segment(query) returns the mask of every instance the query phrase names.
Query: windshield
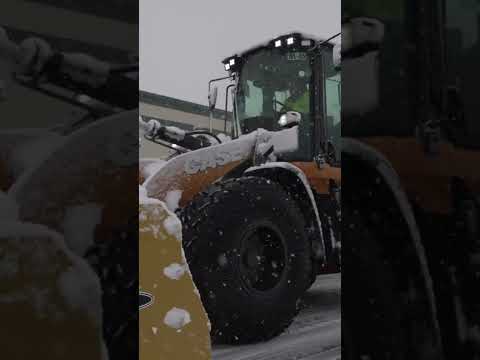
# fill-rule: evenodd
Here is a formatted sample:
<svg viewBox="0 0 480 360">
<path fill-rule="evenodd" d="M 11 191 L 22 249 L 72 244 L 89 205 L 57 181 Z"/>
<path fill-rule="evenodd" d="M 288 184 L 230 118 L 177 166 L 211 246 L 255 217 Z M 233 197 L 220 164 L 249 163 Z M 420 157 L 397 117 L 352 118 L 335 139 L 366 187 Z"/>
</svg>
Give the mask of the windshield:
<svg viewBox="0 0 480 360">
<path fill-rule="evenodd" d="M 242 69 L 237 96 L 237 112 L 240 128 L 242 133 L 250 132 L 260 127 L 269 130 L 279 130 L 277 122 L 281 114 L 287 111 L 297 111 L 302 113 L 302 118 L 309 113 L 309 92 L 311 77 L 311 69 L 308 56 L 305 52 L 294 52 L 282 53 L 278 50 L 264 49 L 248 57 Z"/>
<path fill-rule="evenodd" d="M 312 74 L 310 60 L 305 51 L 282 52 L 275 49 L 263 49 L 254 54 L 247 57 L 240 74 L 239 83 L 236 98 L 238 124 L 240 133 L 245 134 L 260 128 L 273 131 L 280 130 L 278 123 L 280 116 L 287 111 L 296 111 L 301 113 L 302 119 L 299 129 L 301 152 L 308 156 L 311 150 L 311 138 L 313 134 L 313 122 L 310 115 L 310 90 Z"/>
</svg>

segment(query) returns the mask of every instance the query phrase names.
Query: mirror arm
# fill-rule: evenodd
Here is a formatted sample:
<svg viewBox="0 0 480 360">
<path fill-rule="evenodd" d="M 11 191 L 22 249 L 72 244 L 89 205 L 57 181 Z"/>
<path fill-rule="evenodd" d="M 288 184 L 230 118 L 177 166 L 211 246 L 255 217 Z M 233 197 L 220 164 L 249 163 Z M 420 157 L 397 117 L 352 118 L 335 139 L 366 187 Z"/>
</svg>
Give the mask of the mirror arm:
<svg viewBox="0 0 480 360">
<path fill-rule="evenodd" d="M 211 97 L 211 86 L 213 82 L 215 82 L 228 79 L 232 79 L 234 75 L 230 75 L 228 76 L 217 78 L 211 79 L 208 83 L 209 111 L 209 129 L 211 133 L 213 129 L 213 110 L 215 106 L 211 104 L 210 95 Z"/>
<path fill-rule="evenodd" d="M 228 96 L 230 88 L 234 87 L 235 85 L 236 84 L 231 84 L 227 86 L 225 96 L 225 113 L 224 118 L 225 124 L 224 123 L 225 134 L 226 132 L 226 126 L 228 114 Z"/>
</svg>

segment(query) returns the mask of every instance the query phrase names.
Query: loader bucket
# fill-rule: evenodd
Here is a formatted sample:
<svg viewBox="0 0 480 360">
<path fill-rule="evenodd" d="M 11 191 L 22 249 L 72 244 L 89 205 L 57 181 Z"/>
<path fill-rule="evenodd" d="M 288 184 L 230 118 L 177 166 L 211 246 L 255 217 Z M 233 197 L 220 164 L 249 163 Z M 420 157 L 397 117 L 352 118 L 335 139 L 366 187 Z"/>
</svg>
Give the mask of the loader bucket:
<svg viewBox="0 0 480 360">
<path fill-rule="evenodd" d="M 0 350 L 0 359 L 47 359 L 54 360 L 73 359 L 82 360 L 87 359 L 98 360 L 105 359 L 105 347 L 102 337 L 102 317 L 100 284 L 96 276 L 84 260 L 74 254 L 66 247 L 62 236 L 40 225 L 29 224 L 7 219 L 0 214 L 0 263 L 2 264 L 0 274 L 0 317 L 2 324 L 0 328 L 0 336 L 2 343 Z"/>
<path fill-rule="evenodd" d="M 140 331 L 139 338 L 140 360 L 165 359 L 181 359 L 204 360 L 211 358 L 211 349 L 209 331 L 210 326 L 208 318 L 201 302 L 200 296 L 194 284 L 184 256 L 181 240 L 181 224 L 177 217 L 166 208 L 165 204 L 157 200 L 140 197 L 139 214 L 139 255 L 140 259 L 139 280 L 139 305 L 140 309 L 139 324 Z"/>
</svg>

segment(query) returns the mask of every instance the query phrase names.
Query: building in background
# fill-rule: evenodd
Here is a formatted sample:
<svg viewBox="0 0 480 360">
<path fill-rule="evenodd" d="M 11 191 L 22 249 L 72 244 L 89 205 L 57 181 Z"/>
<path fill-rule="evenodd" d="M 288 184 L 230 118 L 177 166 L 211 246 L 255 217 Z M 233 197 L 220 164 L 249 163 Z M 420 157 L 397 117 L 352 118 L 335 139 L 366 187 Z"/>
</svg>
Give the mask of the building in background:
<svg viewBox="0 0 480 360">
<path fill-rule="evenodd" d="M 209 129 L 209 110 L 207 106 L 202 105 L 166 96 L 158 95 L 143 91 L 140 91 L 139 98 L 140 99 L 139 110 L 140 114 L 145 121 L 152 119 L 156 119 L 165 126 L 175 126 L 182 129 L 187 130 Z M 171 152 L 165 147 L 146 140 L 141 140 L 140 158 L 165 158 Z M 227 123 L 225 120 L 225 111 L 215 109 L 213 113 L 213 119 L 212 123 L 213 133 L 228 133 L 230 130 L 230 125 L 231 113 L 227 113 Z"/>
</svg>

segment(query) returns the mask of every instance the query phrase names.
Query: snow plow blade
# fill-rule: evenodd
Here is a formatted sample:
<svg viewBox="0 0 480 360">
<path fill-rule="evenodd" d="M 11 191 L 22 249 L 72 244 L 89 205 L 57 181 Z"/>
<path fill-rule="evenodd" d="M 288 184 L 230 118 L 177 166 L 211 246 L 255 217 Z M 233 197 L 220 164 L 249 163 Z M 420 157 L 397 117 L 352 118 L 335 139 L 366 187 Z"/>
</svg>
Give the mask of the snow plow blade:
<svg viewBox="0 0 480 360">
<path fill-rule="evenodd" d="M 0 359 L 46 359 L 57 360 L 70 359 L 81 360 L 85 359 L 100 360 L 105 359 L 105 346 L 102 339 L 101 298 L 100 284 L 96 276 L 84 260 L 74 254 L 66 247 L 62 236 L 48 229 L 44 226 L 0 219 L 0 260 L 2 267 L 0 274 L 0 316 L 2 323 L 0 327 L 0 336 L 2 343 Z"/>
<path fill-rule="evenodd" d="M 169 212 L 164 204 L 157 200 L 140 197 L 139 214 L 139 253 L 140 261 L 139 278 L 140 334 L 139 338 L 140 360 L 167 359 L 179 359 L 206 360 L 211 358 L 211 350 L 209 330 L 210 326 L 208 318 L 201 302 L 199 294 L 194 284 L 185 259 L 181 242 L 181 223 L 173 213 Z"/>
</svg>

